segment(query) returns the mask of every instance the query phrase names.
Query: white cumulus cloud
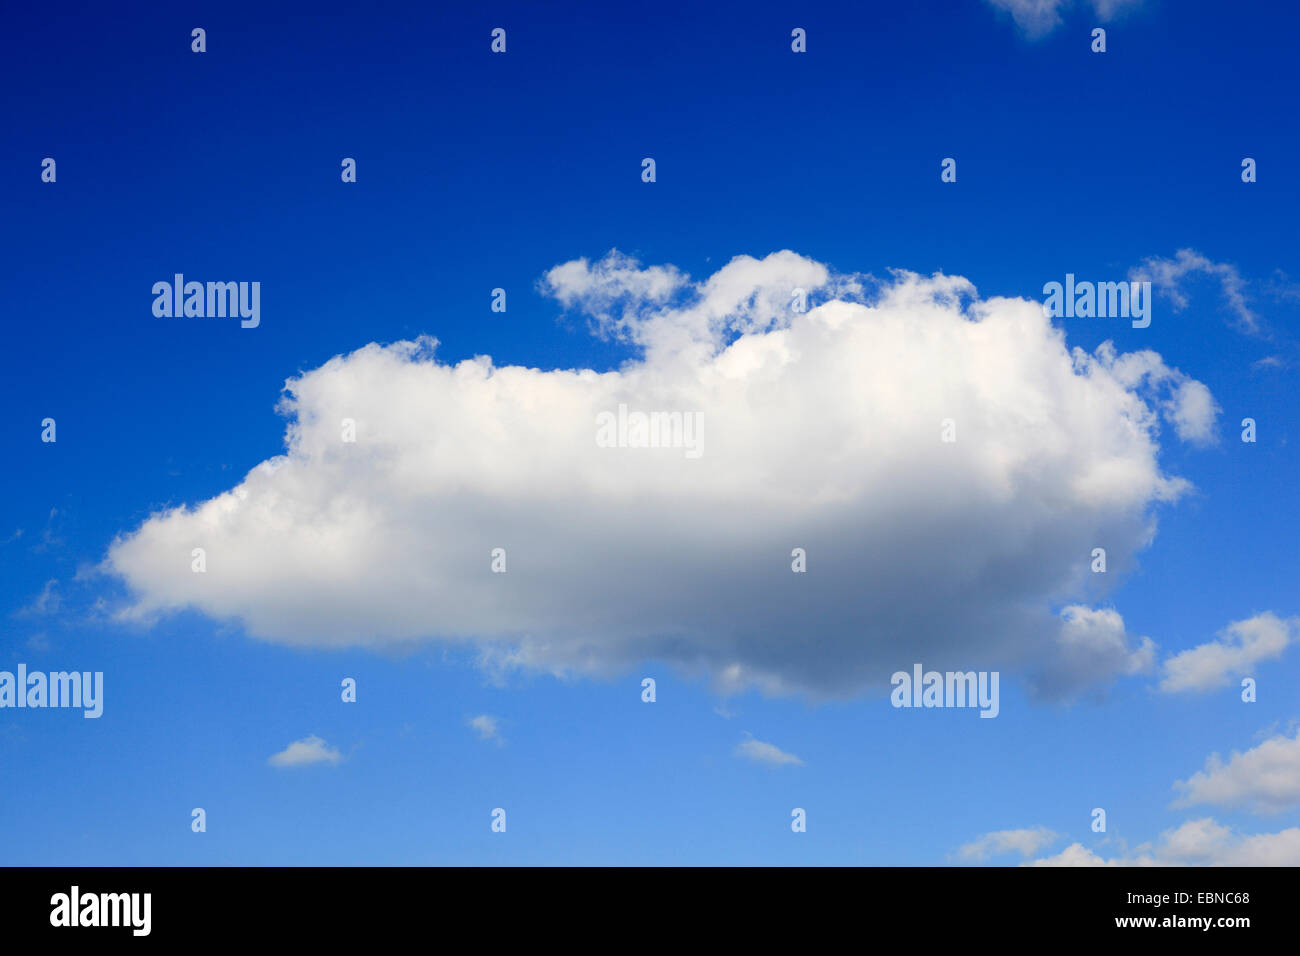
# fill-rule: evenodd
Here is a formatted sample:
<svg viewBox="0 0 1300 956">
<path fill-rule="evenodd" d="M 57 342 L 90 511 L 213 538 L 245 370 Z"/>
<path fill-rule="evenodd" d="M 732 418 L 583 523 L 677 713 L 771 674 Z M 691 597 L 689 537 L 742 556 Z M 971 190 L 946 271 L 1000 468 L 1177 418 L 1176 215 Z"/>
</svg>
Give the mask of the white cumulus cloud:
<svg viewBox="0 0 1300 956">
<path fill-rule="evenodd" d="M 1300 626 L 1300 618 L 1282 619 L 1272 612 L 1264 612 L 1250 618 L 1228 624 L 1218 639 L 1176 654 L 1163 662 L 1159 690 L 1170 693 L 1207 691 L 1227 686 L 1239 677 L 1247 676 L 1262 661 L 1279 658 L 1293 640 Z"/>
<path fill-rule="evenodd" d="M 1181 793 L 1177 806 L 1208 804 L 1226 807 L 1244 807 L 1258 813 L 1277 813 L 1300 805 L 1300 729 L 1293 736 L 1276 735 L 1244 753 L 1234 751 L 1226 763 L 1215 753 L 1207 759 L 1204 769 L 1184 781 L 1175 781 L 1174 788 Z"/>
<path fill-rule="evenodd" d="M 1162 833 L 1158 839 L 1109 857 L 1075 842 L 1056 854 L 1031 861 L 1025 865 L 1043 866 L 1300 866 L 1300 828 L 1293 827 L 1272 833 L 1247 834 L 1207 817 L 1187 821 Z M 1182 794 L 1176 805 L 1212 804 L 1224 807 L 1243 807 L 1256 812 L 1273 813 L 1300 805 L 1300 729 L 1291 738 L 1280 734 L 1243 753 L 1234 752 L 1226 763 L 1215 753 L 1208 758 L 1204 769 L 1185 781 L 1175 781 L 1174 788 Z"/>
<path fill-rule="evenodd" d="M 1149 351 L 1071 350 L 1035 300 L 979 297 L 968 279 L 897 272 L 884 282 L 843 275 L 787 250 L 758 259 L 742 255 L 699 282 L 670 266 L 646 267 L 620 254 L 565 263 L 546 274 L 541 287 L 633 353 L 617 371 L 497 367 L 486 357 L 444 364 L 432 339 L 365 346 L 288 380 L 280 409 L 288 420 L 284 449 L 215 498 L 157 513 L 113 542 L 105 563 L 129 588 L 126 618 L 145 620 L 188 607 L 243 626 L 255 638 L 304 647 L 391 646 L 429 640 L 467 644 L 495 667 L 610 674 L 654 658 L 712 678 L 723 692 L 748 686 L 825 696 L 888 692 L 890 674 L 917 661 L 941 670 L 1021 670 L 1046 695 L 1065 695 L 1145 668 L 1151 646 L 1125 636 L 1119 613 L 1082 606 L 1091 549 L 1104 542 L 1112 568 L 1129 567 L 1154 534 L 1155 513 L 1190 487 L 1159 465 L 1164 424 L 1178 437 L 1195 437 L 1200 385 Z M 700 416 L 703 455 L 692 459 L 679 448 L 599 447 L 596 418 L 620 409 Z M 190 553 L 205 548 L 207 573 L 192 574 Z M 791 573 L 793 548 L 807 552 L 807 573 Z M 496 548 L 504 549 L 506 574 L 491 572 Z M 355 421 L 355 443 L 341 440 L 343 419 Z M 809 310 L 794 311 L 801 289 Z"/>
</svg>

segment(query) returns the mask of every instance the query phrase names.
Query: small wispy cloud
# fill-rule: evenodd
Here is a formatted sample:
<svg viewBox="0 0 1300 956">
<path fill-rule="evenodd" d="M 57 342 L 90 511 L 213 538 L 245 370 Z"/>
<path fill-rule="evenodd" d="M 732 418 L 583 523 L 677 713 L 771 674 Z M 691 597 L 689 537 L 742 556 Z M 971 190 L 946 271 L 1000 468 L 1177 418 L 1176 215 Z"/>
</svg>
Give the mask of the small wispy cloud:
<svg viewBox="0 0 1300 956">
<path fill-rule="evenodd" d="M 480 740 L 494 742 L 499 746 L 504 745 L 505 741 L 500 734 L 500 719 L 489 714 L 482 714 L 469 719 L 466 724 L 476 732 Z"/>
<path fill-rule="evenodd" d="M 1214 262 L 1195 250 L 1186 248 L 1177 251 L 1174 258 L 1149 257 L 1128 273 L 1132 281 L 1150 281 L 1155 289 L 1170 299 L 1176 312 L 1186 308 L 1189 301 L 1184 281 L 1195 275 L 1203 275 L 1218 281 L 1226 307 L 1234 318 L 1234 325 L 1241 331 L 1255 335 L 1261 334 L 1258 316 L 1250 307 L 1247 296 L 1247 284 L 1234 264 Z"/>
<path fill-rule="evenodd" d="M 338 764 L 342 759 L 342 755 L 335 749 L 331 747 L 320 737 L 312 735 L 287 745 L 284 750 L 271 756 L 267 761 L 271 765 L 280 768 L 289 768 L 321 763 Z"/>
<path fill-rule="evenodd" d="M 1063 13 L 1071 4 L 1071 0 L 986 0 L 990 5 L 1009 14 L 1022 33 L 1030 39 L 1039 39 L 1050 33 L 1063 22 Z M 1139 6 L 1142 0 L 1089 0 L 1089 6 L 1100 21 L 1107 22 L 1126 9 Z"/>
<path fill-rule="evenodd" d="M 65 540 L 59 536 L 59 528 L 64 520 L 57 508 L 51 508 L 46 523 L 41 532 L 41 541 L 31 547 L 34 553 L 43 553 L 63 545 Z"/>
<path fill-rule="evenodd" d="M 20 610 L 18 614 L 25 615 L 43 616 L 57 612 L 61 604 L 61 598 L 57 590 L 57 580 L 51 579 L 46 582 L 40 594 Z"/>
<path fill-rule="evenodd" d="M 1270 355 L 1253 362 L 1251 366 L 1252 370 L 1282 368 L 1286 366 L 1286 362 L 1278 355 Z"/>
<path fill-rule="evenodd" d="M 743 757 L 754 762 L 771 767 L 776 767 L 788 765 L 803 766 L 803 761 L 795 755 L 784 751 L 772 744 L 755 739 L 747 732 L 746 739 L 738 745 L 735 752 L 737 756 Z"/>
<path fill-rule="evenodd" d="M 1049 846 L 1059 838 L 1058 834 L 1042 826 L 1029 828 L 995 831 L 983 835 L 971 842 L 961 846 L 956 853 L 959 858 L 972 861 L 982 861 L 992 857 L 1014 852 L 1025 858 L 1032 856 Z"/>
</svg>

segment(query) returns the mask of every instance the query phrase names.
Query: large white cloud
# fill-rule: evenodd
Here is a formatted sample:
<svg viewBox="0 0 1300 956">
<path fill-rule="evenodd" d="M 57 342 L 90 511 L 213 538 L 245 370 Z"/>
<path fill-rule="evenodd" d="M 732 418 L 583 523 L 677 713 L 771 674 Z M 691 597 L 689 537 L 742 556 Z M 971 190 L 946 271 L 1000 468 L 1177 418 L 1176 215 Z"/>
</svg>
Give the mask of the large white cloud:
<svg viewBox="0 0 1300 956">
<path fill-rule="evenodd" d="M 1188 484 L 1163 474 L 1158 461 L 1162 422 L 1191 437 L 1179 394 L 1195 394 L 1202 416 L 1215 413 L 1188 379 L 1151 352 L 1071 351 L 1036 301 L 978 298 L 967 279 L 902 273 L 874 285 L 786 251 L 760 259 L 740 256 L 701 283 L 670 267 L 646 269 L 624 256 L 563 264 L 547 274 L 543 287 L 568 307 L 589 314 L 597 331 L 624 338 L 637 355 L 616 372 L 495 367 L 487 357 L 443 365 L 431 340 L 367 346 L 286 382 L 287 449 L 215 499 L 157 514 L 112 544 L 106 562 L 133 594 L 125 615 L 139 618 L 187 607 L 243 624 L 254 637 L 301 646 L 389 645 L 433 639 L 468 642 L 497 664 L 606 673 L 651 658 L 712 675 L 725 690 L 747 686 L 835 695 L 888 690 L 889 675 L 916 662 L 938 669 L 1022 669 L 1046 696 L 1065 696 L 1147 666 L 1151 647 L 1129 640 L 1117 613 L 1087 608 L 1090 551 L 1105 546 L 1112 571 L 1129 566 L 1154 533 L 1153 508 L 1178 497 Z M 631 411 L 697 413 L 702 419 L 702 456 L 690 458 L 679 448 L 597 447 L 597 416 L 624 405 Z M 791 573 L 791 551 L 806 548 L 807 573 Z M 191 550 L 205 548 L 207 573 L 191 571 Z M 491 572 L 493 548 L 505 548 L 507 573 Z M 800 287 L 815 306 L 800 314 L 790 308 Z M 356 442 L 342 441 L 343 419 L 356 422 Z M 954 422 L 956 442 L 940 441 L 945 418 Z"/>
</svg>

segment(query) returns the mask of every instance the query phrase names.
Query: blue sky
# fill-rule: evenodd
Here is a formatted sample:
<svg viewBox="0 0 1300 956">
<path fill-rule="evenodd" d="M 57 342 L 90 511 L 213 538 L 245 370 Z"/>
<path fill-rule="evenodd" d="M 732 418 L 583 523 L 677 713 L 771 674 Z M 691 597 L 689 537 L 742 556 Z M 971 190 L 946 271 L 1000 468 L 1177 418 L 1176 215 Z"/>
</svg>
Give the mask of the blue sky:
<svg viewBox="0 0 1300 956">
<path fill-rule="evenodd" d="M 1299 516 L 1295 494 L 1300 267 L 1296 263 L 1295 10 L 1259 3 L 1062 4 L 1059 26 L 1028 36 L 1003 3 L 955 0 L 900 4 L 711 4 L 596 11 L 588 5 L 341 6 L 166 5 L 123 13 L 14 10 L 0 36 L 10 104 L 0 159 L 3 180 L 5 509 L 0 515 L 0 669 L 104 671 L 104 716 L 88 721 L 72 710 L 0 710 L 0 761 L 16 784 L 0 800 L 1 861 L 12 864 L 1011 864 L 1068 851 L 1124 861 L 1241 862 L 1242 854 L 1300 863 L 1298 653 L 1280 649 L 1202 689 L 1161 690 L 1169 659 L 1215 641 L 1228 624 L 1274 614 L 1273 641 L 1296 641 Z M 643 359 L 675 302 L 633 300 L 634 340 L 591 334 L 607 318 L 590 270 L 566 285 L 551 270 L 567 262 L 605 263 L 621 297 L 651 267 L 670 266 L 700 284 L 743 255 L 775 273 L 784 249 L 839 276 L 965 276 L 980 296 L 1041 300 L 1046 281 L 1163 276 L 1146 330 L 1117 319 L 1054 319 L 1069 348 L 1157 352 L 1164 368 L 1207 387 L 1219 411 L 1190 442 L 1167 420 L 1153 436 L 1160 472 L 1195 486 L 1176 500 L 1109 516 L 1129 532 L 1152 516 L 1156 534 L 1098 588 L 1028 596 L 1053 620 L 1066 602 L 1122 614 L 1125 653 L 1154 642 L 1151 660 L 1051 700 L 1032 692 L 1033 659 L 1057 634 L 1019 635 L 1010 651 L 978 613 L 962 667 L 1002 671 L 1000 715 L 890 707 L 887 668 L 846 688 L 825 675 L 927 660 L 952 634 L 926 633 L 932 608 L 899 599 L 887 654 L 859 661 L 848 626 L 857 596 L 884 585 L 841 566 L 798 635 L 744 632 L 737 658 L 783 686 L 719 686 L 729 644 L 709 629 L 789 585 L 720 576 L 714 602 L 676 600 L 665 576 L 660 610 L 683 633 L 657 643 L 636 635 L 636 614 L 589 648 L 599 673 L 540 651 L 504 674 L 479 660 L 515 624 L 466 608 L 430 606 L 427 640 L 381 640 L 382 619 L 325 643 L 288 625 L 334 597 L 328 578 L 288 569 L 312 548 L 281 554 L 232 527 L 227 540 L 266 562 L 251 618 L 178 600 L 146 544 L 115 565 L 109 549 L 166 509 L 209 502 L 285 449 L 286 417 L 275 410 L 286 381 L 367 346 L 433 336 L 443 366 L 486 354 L 499 367 L 615 372 Z M 446 422 L 466 491 L 446 495 L 505 537 L 491 516 L 542 507 L 473 470 L 500 450 L 473 437 L 515 427 L 521 476 L 548 452 L 529 423 Z M 151 285 L 180 271 L 195 280 L 259 280 L 262 323 L 153 316 Z M 629 498 L 607 546 L 612 567 L 637 535 L 634 567 L 654 569 L 656 505 Z M 402 362 L 376 370 L 352 363 L 302 402 L 330 409 L 338 389 L 381 387 Z M 464 384 L 422 406 L 418 383 L 393 418 L 475 408 Z M 561 463 L 539 468 L 539 499 L 573 517 Z M 281 768 L 267 758 L 314 736 L 338 758 Z M 1050 563 L 1022 541 L 995 553 L 965 536 L 974 562 Z M 381 535 L 366 566 L 397 582 L 411 565 Z M 367 501 L 374 472 L 303 472 Z M 560 628 L 576 599 L 562 589 L 532 605 Z M 1197 851 L 1181 859 L 1165 834 L 1204 819 Z M 1176 808 L 1174 783 L 1206 772 L 1198 803 Z M 414 492 L 387 512 L 396 524 L 438 501 Z M 1030 852 L 960 852 L 983 835 L 1038 829 L 991 842 Z M 745 756 L 751 738 L 798 759 L 784 764 Z M 478 559 L 477 542 L 447 538 L 423 546 Z M 905 322 L 896 346 L 924 358 L 926 346 Z M 925 594 L 927 550 L 919 544 L 910 579 Z M 1086 466 L 1091 451 L 1074 447 L 1046 465 Z M 917 381 L 871 380 L 908 403 Z M 844 364 L 808 376 L 849 390 Z M 819 476 L 836 467 L 811 453 L 797 465 Z M 1240 701 L 1241 674 L 1258 680 L 1258 701 Z M 1064 506 L 1040 526 L 1071 525 L 1079 512 Z M 482 714 L 498 722 L 487 740 L 467 723 Z M 340 182 L 341 158 L 357 159 L 357 183 Z M 709 513 L 689 492 L 681 523 Z M 507 53 L 489 51 L 492 28 L 507 29 Z M 341 678 L 357 679 L 357 703 L 340 701 Z M 488 829 L 494 807 L 508 810 L 506 834 Z M 790 832 L 793 807 L 807 809 L 807 833 Z M 207 30 L 207 52 L 190 52 L 191 28 Z M 1093 27 L 1107 29 L 1106 53 L 1089 51 Z M 957 159 L 957 182 L 940 182 L 942 158 Z M 1092 808 L 1107 809 L 1107 833 L 1090 830 Z M 193 807 L 207 810 L 207 832 L 190 832 Z M 1256 419 L 1257 442 L 1240 442 L 1242 418 Z M 1257 160 L 1258 182 L 1242 183 L 1242 158 Z M 852 537 L 856 512 L 827 512 Z M 287 518 L 295 542 L 312 542 L 311 529 Z M 807 53 L 791 52 L 794 27 L 807 30 Z M 542 389 L 530 415 L 557 415 Z M 57 181 L 41 182 L 42 158 L 57 160 Z M 57 443 L 40 441 L 44 418 L 57 420 Z M 656 702 L 641 702 L 644 676 L 657 679 Z M 507 290 L 507 312 L 490 310 L 492 289 Z M 656 182 L 642 182 L 642 158 L 656 159 Z M 531 565 L 512 551 L 509 583 Z"/>
</svg>

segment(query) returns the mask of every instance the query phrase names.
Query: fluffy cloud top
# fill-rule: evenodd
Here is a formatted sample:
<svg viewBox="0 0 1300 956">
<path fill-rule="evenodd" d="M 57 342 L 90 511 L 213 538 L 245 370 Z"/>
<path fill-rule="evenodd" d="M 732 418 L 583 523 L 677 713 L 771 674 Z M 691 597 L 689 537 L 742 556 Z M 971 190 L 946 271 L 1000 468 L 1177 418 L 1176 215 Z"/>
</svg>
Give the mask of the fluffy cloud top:
<svg viewBox="0 0 1300 956">
<path fill-rule="evenodd" d="M 318 763 L 337 764 L 342 758 L 341 754 L 335 749 L 329 746 L 322 738 L 312 735 L 292 743 L 284 750 L 273 755 L 267 760 L 270 765 L 281 768 L 298 767 Z"/>
<path fill-rule="evenodd" d="M 1243 753 L 1234 751 L 1226 764 L 1216 753 L 1209 757 L 1203 770 L 1185 781 L 1178 781 L 1173 785 L 1182 795 L 1178 802 L 1180 806 L 1207 804 L 1229 807 L 1244 806 L 1256 812 L 1275 813 L 1300 805 L 1300 730 L 1292 737 L 1278 735 Z"/>
<path fill-rule="evenodd" d="M 157 514 L 112 544 L 105 564 L 130 587 L 129 618 L 189 608 L 242 624 L 253 637 L 300 646 L 388 646 L 425 640 L 466 642 L 497 664 L 605 674 L 653 657 L 713 677 L 720 687 L 835 695 L 888 691 L 889 675 L 918 661 L 937 669 L 1025 670 L 1045 695 L 1068 695 L 1147 666 L 1150 648 L 1125 636 L 1120 615 L 1083 606 L 1091 549 L 1104 546 L 1112 569 L 1128 566 L 1153 535 L 1155 506 L 1176 500 L 1188 485 L 1159 467 L 1162 423 L 1189 440 L 1213 424 L 1203 388 L 1149 351 L 1070 350 L 1037 301 L 980 298 L 965 278 L 901 273 L 874 285 L 786 251 L 758 259 L 742 255 L 698 283 L 671 267 L 644 268 L 624 255 L 566 263 L 547 273 L 543 288 L 636 354 L 615 371 L 495 367 L 487 357 L 442 364 L 431 339 L 367 346 L 287 381 L 281 408 L 289 420 L 285 453 L 256 466 L 235 488 L 207 501 Z M 700 458 L 675 448 L 599 447 L 597 417 L 628 410 L 698 415 L 703 424 Z M 190 554 L 205 548 L 207 573 L 192 574 Z M 790 571 L 794 548 L 806 549 L 807 573 Z M 506 573 L 493 573 L 491 552 L 505 548 Z M 341 440 L 344 419 L 355 421 L 355 443 Z M 811 309 L 794 311 L 799 289 L 810 294 Z M 949 419 L 957 441 L 940 440 Z"/>
<path fill-rule="evenodd" d="M 1056 651 L 1050 665 L 1031 678 L 1031 687 L 1039 696 L 1054 699 L 1068 698 L 1115 677 L 1149 673 L 1154 667 L 1156 645 L 1147 636 L 1135 641 L 1127 634 L 1122 617 L 1114 609 L 1092 609 L 1079 605 L 1070 605 L 1061 610 L 1061 623 L 1056 640 Z"/>
<path fill-rule="evenodd" d="M 1168 693 L 1206 691 L 1226 686 L 1235 679 L 1247 675 L 1259 662 L 1280 657 L 1300 627 L 1300 619 L 1283 620 L 1271 612 L 1265 612 L 1248 619 L 1234 622 L 1224 629 L 1219 639 L 1182 652 L 1163 662 L 1159 689 Z"/>
</svg>

